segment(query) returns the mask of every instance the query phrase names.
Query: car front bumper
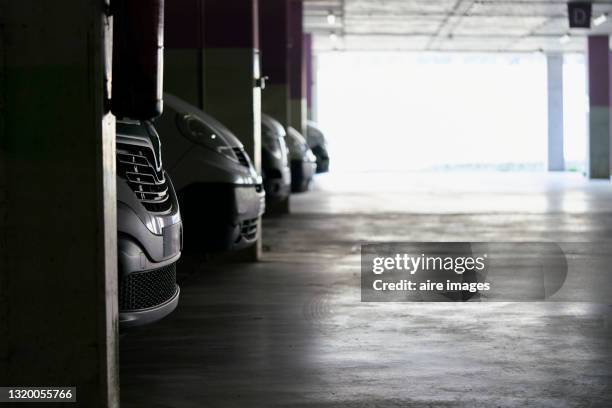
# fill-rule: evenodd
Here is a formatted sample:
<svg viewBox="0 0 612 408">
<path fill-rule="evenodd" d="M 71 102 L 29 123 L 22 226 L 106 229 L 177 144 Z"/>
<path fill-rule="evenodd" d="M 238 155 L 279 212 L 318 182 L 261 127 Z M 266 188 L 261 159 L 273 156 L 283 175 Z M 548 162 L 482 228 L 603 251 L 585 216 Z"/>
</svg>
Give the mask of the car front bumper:
<svg viewBox="0 0 612 408">
<path fill-rule="evenodd" d="M 318 145 L 314 147 L 313 146 L 312 151 L 316 158 L 316 165 L 317 163 L 316 173 L 325 173 L 329 171 L 329 165 L 330 159 L 326 148 Z"/>
<path fill-rule="evenodd" d="M 180 289 L 178 285 L 176 285 L 176 289 L 173 296 L 163 303 L 146 309 L 124 310 L 119 312 L 119 323 L 121 329 L 127 329 L 152 323 L 162 319 L 174 311 L 178 305 L 180 294 Z"/>
<path fill-rule="evenodd" d="M 268 176 L 264 178 L 264 187 L 266 194 L 266 202 L 272 204 L 285 200 L 291 194 L 291 174 L 290 169 L 287 165 L 282 172 L 279 170 L 268 172 L 277 176 L 275 177 Z"/>
<path fill-rule="evenodd" d="M 176 281 L 176 264 L 181 255 L 182 245 L 182 223 L 177 200 L 171 182 L 168 181 L 172 203 L 172 209 L 168 214 L 148 212 L 136 198 L 123 179 L 117 178 L 118 199 L 117 204 L 117 238 L 118 248 L 117 257 L 118 263 L 119 321 L 121 329 L 148 324 L 161 319 L 173 311 L 177 306 L 180 291 Z"/>
<path fill-rule="evenodd" d="M 181 252 L 161 262 L 152 262 L 142 246 L 132 237 L 120 232 L 118 238 L 118 253 L 119 277 L 118 281 L 119 301 L 119 321 L 121 330 L 152 323 L 165 317 L 175 309 L 178 303 L 180 290 L 176 282 L 176 265 Z"/>
<path fill-rule="evenodd" d="M 291 160 L 291 188 L 292 192 L 302 192 L 307 191 L 315 173 L 316 169 L 316 164 L 315 162 L 300 160 Z"/>
<path fill-rule="evenodd" d="M 185 250 L 191 252 L 216 252 L 242 249 L 254 244 L 259 236 L 259 219 L 265 209 L 265 193 L 262 184 L 249 185 L 225 183 L 195 183 L 178 192 L 182 215 L 185 225 Z"/>
</svg>

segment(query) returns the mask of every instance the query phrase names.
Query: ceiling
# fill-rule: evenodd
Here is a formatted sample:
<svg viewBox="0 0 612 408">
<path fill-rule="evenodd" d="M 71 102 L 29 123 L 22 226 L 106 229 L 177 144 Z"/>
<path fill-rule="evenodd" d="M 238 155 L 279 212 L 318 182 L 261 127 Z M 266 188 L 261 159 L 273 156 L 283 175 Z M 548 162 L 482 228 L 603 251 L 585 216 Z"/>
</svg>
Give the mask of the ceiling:
<svg viewBox="0 0 612 408">
<path fill-rule="evenodd" d="M 612 0 L 593 1 L 593 18 L 608 12 L 610 17 L 602 24 L 589 30 L 581 29 L 568 29 L 567 0 L 304 0 L 304 17 L 305 31 L 313 33 L 315 50 L 389 50 L 461 52 L 465 51 L 486 52 L 582 52 L 585 46 L 585 36 L 589 34 L 612 34 Z M 570 34 L 569 41 L 562 43 L 561 36 Z M 336 17 L 332 25 L 327 18 L 330 13 Z"/>
</svg>

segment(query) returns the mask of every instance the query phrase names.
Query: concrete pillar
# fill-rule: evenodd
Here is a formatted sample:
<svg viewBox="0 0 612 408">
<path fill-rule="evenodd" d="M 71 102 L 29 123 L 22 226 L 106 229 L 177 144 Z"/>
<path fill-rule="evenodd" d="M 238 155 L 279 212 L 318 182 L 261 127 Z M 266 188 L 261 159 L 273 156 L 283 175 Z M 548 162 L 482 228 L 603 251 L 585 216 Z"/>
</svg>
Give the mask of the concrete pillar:
<svg viewBox="0 0 612 408">
<path fill-rule="evenodd" d="M 258 16 L 258 0 L 205 0 L 203 12 L 204 45 L 203 56 L 203 109 L 226 125 L 240 139 L 259 172 L 261 172 L 261 90 L 256 84 L 260 75 Z M 257 260 L 261 253 L 261 236 L 258 244 L 246 250 L 240 258 L 247 260 Z"/>
<path fill-rule="evenodd" d="M 304 38 L 303 45 L 304 55 L 304 59 L 306 82 L 306 99 L 307 115 L 307 119 L 312 120 L 314 116 L 313 109 L 313 90 L 314 82 L 312 44 L 312 33 L 305 33 L 303 37 Z"/>
<path fill-rule="evenodd" d="M 262 95 L 262 110 L 276 119 L 286 127 L 290 124 L 289 89 L 289 39 L 288 35 L 289 25 L 289 0 L 260 0 L 259 14 L 260 18 L 260 38 L 263 75 L 268 77 L 265 90 Z"/>
<path fill-rule="evenodd" d="M 262 94 L 262 111 L 275 118 L 286 127 L 290 125 L 289 60 L 289 0 L 259 0 L 259 18 L 262 71 L 262 75 L 268 77 L 265 88 Z M 269 207 L 265 210 L 267 215 L 282 215 L 290 212 L 290 196 L 284 201 Z"/>
<path fill-rule="evenodd" d="M 204 28 L 203 24 L 204 0 L 174 0 L 165 2 L 164 77 L 164 90 L 169 92 L 194 105 L 202 108 L 204 88 L 203 79 L 203 66 Z"/>
<path fill-rule="evenodd" d="M 116 204 L 115 182 L 114 119 L 105 112 L 105 45 L 109 45 L 108 21 L 103 13 L 104 1 L 65 0 L 60 3 L 29 0 L 0 0 L 0 51 L 0 385 L 5 386 L 75 386 L 79 407 L 118 407 L 117 335 Z"/>
<path fill-rule="evenodd" d="M 606 35 L 588 36 L 587 49 L 588 81 L 589 99 L 589 128 L 587 168 L 588 177 L 594 179 L 610 179 L 610 66 L 609 37 Z"/>
<path fill-rule="evenodd" d="M 313 52 L 311 55 L 311 81 L 309 86 L 310 94 L 310 98 L 309 119 L 313 120 L 314 122 L 318 122 L 318 66 L 319 56 Z"/>
<path fill-rule="evenodd" d="M 548 136 L 547 165 L 548 171 L 562 171 L 565 169 L 564 158 L 564 138 L 563 115 L 563 54 L 547 54 L 547 87 L 548 109 Z"/>
<path fill-rule="evenodd" d="M 289 61 L 290 125 L 304 135 L 306 128 L 307 111 L 306 102 L 306 73 L 304 57 L 303 16 L 303 0 L 289 0 Z"/>
</svg>

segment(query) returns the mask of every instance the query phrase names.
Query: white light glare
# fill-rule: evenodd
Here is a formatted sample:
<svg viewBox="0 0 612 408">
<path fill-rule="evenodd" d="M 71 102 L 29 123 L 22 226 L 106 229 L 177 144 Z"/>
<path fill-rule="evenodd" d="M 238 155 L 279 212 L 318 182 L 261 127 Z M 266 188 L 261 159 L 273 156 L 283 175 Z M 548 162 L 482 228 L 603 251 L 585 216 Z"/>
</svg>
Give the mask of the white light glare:
<svg viewBox="0 0 612 408">
<path fill-rule="evenodd" d="M 598 26 L 604 23 L 607 19 L 607 14 L 601 14 L 600 16 L 596 17 L 593 21 L 594 26 Z"/>
<path fill-rule="evenodd" d="M 329 36 L 330 40 L 334 43 L 337 42 L 337 35 L 333 32 L 332 33 L 331 32 Z"/>
<path fill-rule="evenodd" d="M 334 13 L 333 12 L 329 12 L 329 14 L 327 16 L 327 21 L 329 25 L 334 25 L 336 22 L 336 17 Z"/>
<path fill-rule="evenodd" d="M 566 34 L 561 37 L 560 38 L 559 40 L 561 44 L 565 44 L 569 43 L 570 39 L 571 39 L 569 35 L 570 34 Z"/>
</svg>

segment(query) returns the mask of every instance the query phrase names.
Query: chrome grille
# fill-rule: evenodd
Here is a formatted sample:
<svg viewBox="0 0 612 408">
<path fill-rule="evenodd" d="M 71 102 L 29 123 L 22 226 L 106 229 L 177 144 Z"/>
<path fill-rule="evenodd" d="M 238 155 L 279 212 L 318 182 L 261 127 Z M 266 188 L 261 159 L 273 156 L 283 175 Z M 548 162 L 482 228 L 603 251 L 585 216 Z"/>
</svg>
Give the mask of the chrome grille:
<svg viewBox="0 0 612 408">
<path fill-rule="evenodd" d="M 148 211 L 160 213 L 170 211 L 172 206 L 168 189 L 168 184 L 162 170 L 156 168 L 154 152 L 151 148 L 144 146 L 117 142 L 117 175 L 126 180 L 129 186 Z"/>
<path fill-rule="evenodd" d="M 175 294 L 177 290 L 176 279 L 176 262 L 158 269 L 132 273 L 122 278 L 119 283 L 119 309 L 122 311 L 145 309 L 163 304 L 172 298 Z"/>
<path fill-rule="evenodd" d="M 250 241 L 255 239 L 257 235 L 258 222 L 258 218 L 249 219 L 245 220 L 241 223 L 241 237 L 246 240 Z"/>
<path fill-rule="evenodd" d="M 243 148 L 235 147 L 233 148 L 232 148 L 239 161 L 242 166 L 248 167 L 250 166 L 250 162 L 246 153 Z"/>
</svg>

